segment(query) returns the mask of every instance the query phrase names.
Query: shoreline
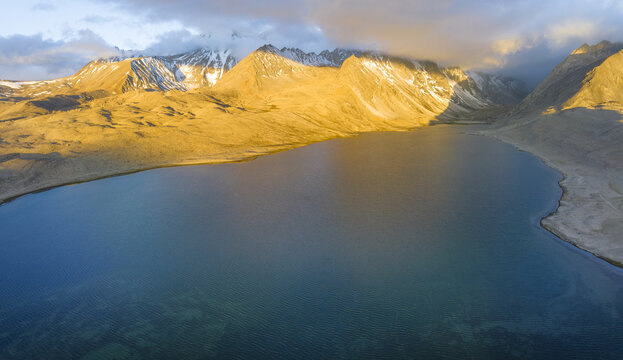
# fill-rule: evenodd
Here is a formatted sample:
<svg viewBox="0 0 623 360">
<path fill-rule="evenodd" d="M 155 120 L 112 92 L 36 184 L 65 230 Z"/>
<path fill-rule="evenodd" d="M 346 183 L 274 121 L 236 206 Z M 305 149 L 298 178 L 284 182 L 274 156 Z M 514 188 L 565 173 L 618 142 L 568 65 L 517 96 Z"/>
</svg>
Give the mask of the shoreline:
<svg viewBox="0 0 623 360">
<path fill-rule="evenodd" d="M 566 180 L 568 176 L 559 169 L 545 162 L 544 158 L 530 152 L 527 152 L 540 159 L 547 166 L 557 171 L 562 175 L 562 179 L 556 183 L 561 189 L 561 195 L 557 201 L 557 204 L 553 210 L 539 219 L 539 225 L 545 230 L 549 232 L 557 238 L 574 247 L 575 248 L 587 253 L 610 264 L 623 269 L 623 263 L 600 255 L 582 247 L 571 241 L 565 239 L 563 234 L 554 226 L 548 225 L 544 221 L 551 217 L 558 215 L 558 211 L 561 205 L 561 201 L 568 193 L 566 187 L 562 184 L 564 180 Z M 506 142 L 516 147 L 519 151 L 524 151 L 517 147 L 513 144 Z"/>
<path fill-rule="evenodd" d="M 184 161 L 172 163 L 142 167 L 141 166 L 128 170 L 118 169 L 121 171 L 74 180 L 39 188 L 31 191 L 26 191 L 0 199 L 0 207 L 27 195 L 40 193 L 60 187 L 74 185 L 109 178 L 134 174 L 139 172 L 174 167 L 202 165 L 213 165 L 239 163 L 251 161 L 261 156 L 274 154 L 329 140 L 353 137 L 361 134 L 350 134 L 350 136 L 341 136 L 329 138 L 323 140 L 297 144 L 289 144 L 281 146 L 277 149 L 268 147 L 260 151 L 249 149 L 234 156 L 226 156 Z M 544 230 L 549 232 L 557 238 L 610 264 L 623 269 L 623 262 L 608 257 L 583 246 L 581 242 L 577 242 L 565 235 L 564 231 L 556 220 L 556 216 L 562 216 L 560 211 L 564 201 L 569 201 L 573 203 L 574 199 L 568 199 L 569 191 L 564 182 L 568 180 L 570 175 L 553 161 L 544 155 L 533 149 L 528 149 L 517 142 L 502 136 L 487 126 L 479 129 L 462 132 L 466 134 L 490 137 L 514 147 L 519 151 L 527 152 L 541 160 L 544 164 L 560 173 L 562 177 L 558 184 L 562 191 L 561 196 L 557 201 L 556 207 L 550 212 L 539 219 L 539 224 Z M 481 122 L 466 123 L 462 122 L 453 124 L 441 122 L 429 126 L 444 126 L 453 125 L 459 127 L 467 125 L 474 126 L 483 126 Z M 409 129 L 401 130 L 393 130 L 399 132 L 409 132 L 419 130 L 420 126 Z"/>
<path fill-rule="evenodd" d="M 569 181 L 571 177 L 578 175 L 571 174 L 561 166 L 555 163 L 555 160 L 551 159 L 537 150 L 501 135 L 494 129 L 476 131 L 472 134 L 483 136 L 491 137 L 515 147 L 518 151 L 522 151 L 530 154 L 541 160 L 543 164 L 555 170 L 561 174 L 562 178 L 558 181 L 558 185 L 562 190 L 556 206 L 551 212 L 541 217 L 539 221 L 539 225 L 557 238 L 572 246 L 614 266 L 623 269 L 623 261 L 617 260 L 592 249 L 582 241 L 575 240 L 566 234 L 563 228 L 564 226 L 560 218 L 564 216 L 563 212 L 572 211 L 581 212 L 580 199 L 575 199 L 570 196 L 570 192 L 568 186 L 564 184 Z M 602 233 L 603 237 L 607 236 Z M 566 202 L 571 204 L 563 204 Z"/>
<path fill-rule="evenodd" d="M 261 156 L 269 155 L 298 148 L 316 143 L 316 141 L 308 144 L 294 144 L 290 146 L 270 151 L 255 153 L 241 153 L 239 157 L 228 157 L 198 160 L 192 160 L 159 165 L 155 165 L 146 167 L 139 167 L 129 170 L 122 170 L 113 173 L 101 175 L 97 175 L 83 179 L 69 181 L 53 185 L 42 187 L 34 190 L 22 192 L 5 198 L 0 198 L 0 207 L 24 196 L 35 194 L 51 190 L 56 188 L 80 184 L 105 179 L 129 175 L 141 172 L 160 169 L 188 166 L 229 164 L 249 162 Z M 332 139 L 322 140 L 325 141 Z"/>
<path fill-rule="evenodd" d="M 565 239 L 564 235 L 554 226 L 546 224 L 544 220 L 558 215 L 558 211 L 561 205 L 561 201 L 568 193 L 567 188 L 561 183 L 567 179 L 567 175 L 557 168 L 543 162 L 548 166 L 554 169 L 562 174 L 562 179 L 558 182 L 558 186 L 561 188 L 562 192 L 560 197 L 557 201 L 557 205 L 555 209 L 548 214 L 542 217 L 539 221 L 540 226 L 561 240 L 580 250 L 588 253 L 595 257 L 619 268 L 623 268 L 623 262 L 620 262 L 601 255 L 584 248 L 575 242 Z M 543 158 L 537 156 L 538 158 L 543 160 Z M 530 153 L 535 156 L 537 155 Z"/>
</svg>

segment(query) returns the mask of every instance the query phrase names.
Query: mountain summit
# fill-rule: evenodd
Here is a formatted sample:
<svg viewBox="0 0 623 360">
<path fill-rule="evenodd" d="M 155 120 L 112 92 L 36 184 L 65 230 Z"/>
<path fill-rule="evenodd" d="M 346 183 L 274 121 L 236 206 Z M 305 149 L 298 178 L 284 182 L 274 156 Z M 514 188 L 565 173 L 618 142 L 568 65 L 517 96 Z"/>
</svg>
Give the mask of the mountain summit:
<svg viewBox="0 0 623 360">
<path fill-rule="evenodd" d="M 587 106 L 591 107 L 596 105 L 595 101 L 606 101 L 606 97 L 598 98 L 599 88 L 607 87 L 618 94 L 622 92 L 615 90 L 621 88 L 622 84 L 615 82 L 619 77 L 615 64 L 619 56 L 613 56 L 623 51 L 623 43 L 612 43 L 605 40 L 593 46 L 585 44 L 573 51 L 570 55 L 554 68 L 550 75 L 529 94 L 515 110 L 514 114 L 522 114 L 547 110 L 552 111 L 573 107 Z M 578 96 L 587 100 L 592 97 L 592 103 L 583 103 Z M 619 97 L 615 93 L 607 95 Z M 606 66 L 601 67 L 602 63 Z"/>
</svg>

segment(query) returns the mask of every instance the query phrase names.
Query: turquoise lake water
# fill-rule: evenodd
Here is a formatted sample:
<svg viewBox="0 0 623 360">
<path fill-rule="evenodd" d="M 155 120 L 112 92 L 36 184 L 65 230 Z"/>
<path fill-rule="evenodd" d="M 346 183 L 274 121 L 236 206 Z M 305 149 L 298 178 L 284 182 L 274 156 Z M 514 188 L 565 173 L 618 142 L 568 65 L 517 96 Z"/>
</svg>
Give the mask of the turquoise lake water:
<svg viewBox="0 0 623 360">
<path fill-rule="evenodd" d="M 158 169 L 30 194 L 0 207 L 0 359 L 549 359 L 622 359 L 623 351 L 623 271 L 557 239 L 539 226 L 539 219 L 554 209 L 561 193 L 557 183 L 562 177 L 535 157 L 489 138 L 462 134 L 463 127 L 438 126 L 408 133 L 378 133 L 320 143 L 243 163 Z"/>
</svg>

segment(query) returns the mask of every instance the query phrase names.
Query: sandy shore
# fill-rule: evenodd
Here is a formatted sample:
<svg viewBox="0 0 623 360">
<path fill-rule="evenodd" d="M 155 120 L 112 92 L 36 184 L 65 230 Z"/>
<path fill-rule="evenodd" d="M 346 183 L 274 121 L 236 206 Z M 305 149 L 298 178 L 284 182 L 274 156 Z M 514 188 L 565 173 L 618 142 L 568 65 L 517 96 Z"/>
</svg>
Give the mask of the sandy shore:
<svg viewBox="0 0 623 360">
<path fill-rule="evenodd" d="M 481 134 L 495 137 L 541 158 L 545 163 L 563 174 L 565 178 L 560 182 L 563 192 L 558 209 L 541 221 L 543 226 L 560 238 L 613 264 L 623 267 L 623 140 L 623 125 L 620 121 L 622 117 L 618 112 L 606 110 L 572 109 L 560 113 L 547 115 L 535 115 L 521 120 L 513 119 L 513 125 L 484 130 Z"/>
</svg>

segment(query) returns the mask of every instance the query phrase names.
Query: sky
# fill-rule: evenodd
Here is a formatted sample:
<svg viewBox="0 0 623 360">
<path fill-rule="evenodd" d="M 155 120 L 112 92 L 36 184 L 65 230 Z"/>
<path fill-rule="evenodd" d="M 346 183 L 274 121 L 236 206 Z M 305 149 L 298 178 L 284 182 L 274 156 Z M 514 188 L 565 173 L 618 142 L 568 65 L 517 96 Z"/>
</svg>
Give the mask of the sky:
<svg viewBox="0 0 623 360">
<path fill-rule="evenodd" d="M 265 43 L 314 51 L 337 47 L 378 50 L 389 54 L 436 61 L 442 64 L 501 73 L 521 78 L 531 87 L 543 79 L 558 62 L 583 43 L 596 43 L 602 40 L 623 41 L 623 0 L 383 0 L 98 0 L 23 0 L 3 4 L 3 18 L 0 22 L 0 79 L 26 80 L 47 79 L 71 75 L 92 59 L 117 55 L 119 49 L 140 51 L 146 54 L 166 55 L 206 47 L 231 49 L 239 59 Z"/>
</svg>

